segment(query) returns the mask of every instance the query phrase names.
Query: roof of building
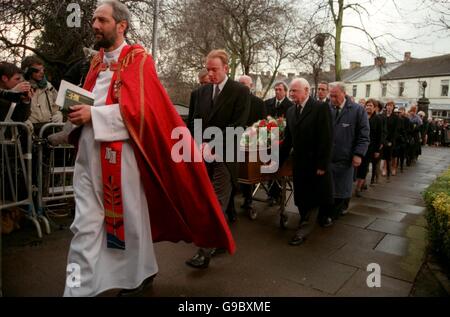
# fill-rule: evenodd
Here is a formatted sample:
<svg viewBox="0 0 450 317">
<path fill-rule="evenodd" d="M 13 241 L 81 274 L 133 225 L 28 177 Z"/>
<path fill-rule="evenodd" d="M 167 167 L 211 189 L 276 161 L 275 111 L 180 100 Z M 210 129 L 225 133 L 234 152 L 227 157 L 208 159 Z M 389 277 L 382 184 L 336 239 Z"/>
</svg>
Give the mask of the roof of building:
<svg viewBox="0 0 450 317">
<path fill-rule="evenodd" d="M 341 81 L 346 82 L 364 82 L 384 80 L 415 78 L 446 76 L 450 75 L 450 54 L 420 59 L 412 58 L 406 62 L 405 61 L 386 63 L 381 66 L 374 65 L 343 69 L 342 68 Z M 314 78 L 312 74 L 304 73 L 286 75 L 282 73 L 278 73 L 275 80 L 272 84 L 272 88 L 276 81 L 284 81 L 288 86 L 294 77 L 303 77 L 314 87 Z M 271 74 L 270 73 L 254 74 L 249 75 L 253 78 L 255 83 L 259 79 L 265 91 L 271 80 Z M 333 68 L 328 71 L 321 72 L 318 80 L 321 81 L 331 82 L 335 81 L 335 73 Z"/>
<path fill-rule="evenodd" d="M 343 71 L 343 75 L 342 77 L 344 82 L 359 82 L 378 81 L 382 77 L 402 65 L 402 62 L 397 62 L 393 63 L 387 63 L 381 66 L 374 65 L 361 67 L 354 69 L 347 69 Z"/>
<path fill-rule="evenodd" d="M 450 54 L 446 54 L 448 55 L 444 55 L 420 59 L 414 58 L 409 61 L 404 63 L 381 78 L 383 80 L 405 79 L 412 78 L 435 77 L 442 76 L 446 76 L 450 75 Z"/>
</svg>

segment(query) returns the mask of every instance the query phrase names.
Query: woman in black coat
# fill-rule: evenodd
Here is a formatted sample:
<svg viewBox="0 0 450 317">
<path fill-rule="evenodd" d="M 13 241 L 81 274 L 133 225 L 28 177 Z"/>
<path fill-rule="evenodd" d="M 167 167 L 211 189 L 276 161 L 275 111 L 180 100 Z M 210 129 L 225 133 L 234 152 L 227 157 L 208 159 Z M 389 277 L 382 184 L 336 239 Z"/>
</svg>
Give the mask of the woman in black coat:
<svg viewBox="0 0 450 317">
<path fill-rule="evenodd" d="M 370 99 L 365 103 L 365 108 L 368 115 L 370 128 L 370 143 L 366 154 L 362 161 L 360 167 L 358 167 L 356 177 L 357 177 L 356 190 L 355 194 L 359 198 L 361 192 L 364 187 L 366 178 L 368 173 L 369 165 L 372 161 L 376 167 L 376 160 L 379 159 L 382 146 L 383 127 L 383 123 L 381 117 L 376 114 L 375 109 L 376 100 Z"/>
<path fill-rule="evenodd" d="M 385 162 L 383 169 L 383 176 L 387 176 L 388 180 L 391 175 L 396 175 L 396 169 L 391 167 L 393 155 L 393 150 L 395 146 L 395 142 L 397 137 L 398 117 L 394 115 L 393 110 L 394 112 L 395 105 L 393 101 L 389 101 L 386 105 L 386 120 L 387 132 L 386 137 L 384 141 L 383 152 L 383 159 Z"/>
</svg>

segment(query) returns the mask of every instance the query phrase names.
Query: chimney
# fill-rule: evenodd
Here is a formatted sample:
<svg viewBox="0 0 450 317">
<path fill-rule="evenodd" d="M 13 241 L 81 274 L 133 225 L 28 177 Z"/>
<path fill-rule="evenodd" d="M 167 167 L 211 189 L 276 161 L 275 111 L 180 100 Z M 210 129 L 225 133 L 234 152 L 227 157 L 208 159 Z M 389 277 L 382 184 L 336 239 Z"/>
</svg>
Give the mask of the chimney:
<svg viewBox="0 0 450 317">
<path fill-rule="evenodd" d="M 295 73 L 288 73 L 288 77 L 289 79 L 293 79 L 295 77 Z"/>
<path fill-rule="evenodd" d="M 350 64 L 350 69 L 356 69 L 361 67 L 361 62 L 353 61 L 351 61 Z"/>
<path fill-rule="evenodd" d="M 410 61 L 412 57 L 411 56 L 411 52 L 405 52 L 404 55 L 404 62 L 408 62 Z"/>
<path fill-rule="evenodd" d="M 376 57 L 374 61 L 375 66 L 384 66 L 386 63 L 386 58 L 384 57 Z"/>
<path fill-rule="evenodd" d="M 269 77 L 271 76 L 271 72 L 270 71 L 266 71 L 266 76 Z"/>
<path fill-rule="evenodd" d="M 334 64 L 330 64 L 330 72 L 334 72 L 335 70 L 335 65 Z"/>
</svg>

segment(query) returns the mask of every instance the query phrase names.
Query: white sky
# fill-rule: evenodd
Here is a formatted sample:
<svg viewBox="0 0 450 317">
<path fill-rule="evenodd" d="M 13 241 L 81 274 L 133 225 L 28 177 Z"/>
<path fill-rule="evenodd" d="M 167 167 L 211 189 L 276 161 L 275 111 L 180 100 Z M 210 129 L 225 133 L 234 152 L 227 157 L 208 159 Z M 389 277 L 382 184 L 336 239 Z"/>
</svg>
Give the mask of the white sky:
<svg viewBox="0 0 450 317">
<path fill-rule="evenodd" d="M 373 0 L 370 4 L 367 0 L 357 2 L 366 7 L 371 15 L 368 17 L 363 15 L 363 22 L 371 35 L 376 36 L 390 33 L 398 39 L 388 36 L 385 37 L 380 41 L 389 51 L 379 54 L 386 57 L 388 62 L 403 59 L 404 52 L 409 51 L 412 53 L 412 57 L 421 58 L 445 54 L 450 54 L 450 30 L 445 31 L 430 27 L 424 27 L 424 23 L 431 17 L 436 19 L 439 15 L 423 4 L 423 0 Z M 360 44 L 365 47 L 370 47 L 366 35 L 357 30 L 351 29 L 345 29 L 343 35 L 343 39 L 346 43 L 343 46 L 343 66 L 348 67 L 350 61 L 360 61 L 364 65 L 371 65 L 374 59 L 374 55 L 364 51 L 365 50 L 347 43 L 353 43 Z M 347 20 L 344 24 L 360 25 L 359 17 L 355 14 L 350 12 L 343 18 Z M 450 1 L 445 0 L 448 7 L 450 7 Z M 405 39 L 405 42 L 399 39 Z"/>
<path fill-rule="evenodd" d="M 352 3 L 357 3 L 366 8 L 370 15 L 363 13 L 362 18 L 365 29 L 374 37 L 386 34 L 376 41 L 382 49 L 379 55 L 386 57 L 387 62 L 403 61 L 405 51 L 411 52 L 414 58 L 423 58 L 446 54 L 450 54 L 450 30 L 444 30 L 426 25 L 430 18 L 438 20 L 439 15 L 428 7 L 431 0 L 345 0 L 345 4 Z M 359 61 L 364 66 L 373 65 L 376 51 L 373 45 L 363 32 L 350 28 L 344 28 L 342 38 L 342 68 L 349 68 L 349 61 Z M 351 10 L 347 10 L 344 16 L 344 24 L 362 27 L 359 15 Z M 287 62 L 280 70 L 284 72 L 297 72 L 299 68 Z M 439 0 L 446 5 L 448 14 L 450 14 L 450 0 Z M 327 72 L 330 62 L 326 62 L 323 67 Z M 315 6 L 311 4 L 310 10 L 314 10 Z M 388 36 L 389 32 L 393 36 Z"/>
</svg>

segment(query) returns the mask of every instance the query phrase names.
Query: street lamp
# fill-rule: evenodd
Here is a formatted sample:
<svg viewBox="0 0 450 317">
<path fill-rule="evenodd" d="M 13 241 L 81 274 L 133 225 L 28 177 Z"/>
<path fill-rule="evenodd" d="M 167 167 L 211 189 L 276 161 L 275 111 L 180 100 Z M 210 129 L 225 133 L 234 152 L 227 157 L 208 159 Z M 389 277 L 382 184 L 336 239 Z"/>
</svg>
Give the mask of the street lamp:
<svg viewBox="0 0 450 317">
<path fill-rule="evenodd" d="M 419 111 L 423 111 L 426 115 L 426 117 L 428 117 L 429 111 L 429 103 L 430 105 L 429 99 L 425 97 L 425 92 L 428 85 L 426 81 L 423 81 L 422 84 L 423 92 L 422 99 L 421 97 L 418 101 L 418 109 Z"/>
<path fill-rule="evenodd" d="M 426 81 L 423 81 L 422 84 L 423 90 L 423 94 L 422 98 L 425 99 L 425 91 L 428 85 Z"/>
</svg>

